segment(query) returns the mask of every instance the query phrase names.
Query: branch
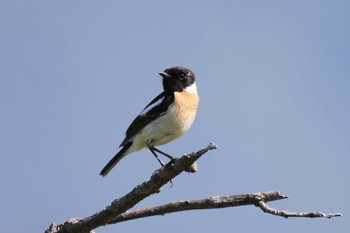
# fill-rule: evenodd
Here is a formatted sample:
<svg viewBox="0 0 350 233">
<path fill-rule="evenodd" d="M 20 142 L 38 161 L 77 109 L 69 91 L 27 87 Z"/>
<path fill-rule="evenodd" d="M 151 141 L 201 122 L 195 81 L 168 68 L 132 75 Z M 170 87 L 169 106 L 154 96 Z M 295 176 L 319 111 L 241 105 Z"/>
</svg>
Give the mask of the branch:
<svg viewBox="0 0 350 233">
<path fill-rule="evenodd" d="M 184 155 L 180 158 L 170 162 L 160 169 L 154 172 L 154 173 L 149 180 L 137 186 L 130 192 L 121 198 L 114 200 L 111 204 L 101 211 L 91 216 L 81 220 L 77 219 L 71 219 L 63 224 L 55 225 L 57 224 L 51 224 L 50 229 L 46 230 L 45 233 L 87 233 L 96 228 L 107 224 L 119 215 L 123 213 L 134 206 L 139 202 L 152 194 L 160 192 L 161 187 L 170 181 L 175 177 L 184 171 L 196 172 L 196 166 L 192 164 L 204 154 L 210 150 L 218 148 L 214 143 L 210 143 L 208 146 L 196 152 L 186 155 Z"/>
<path fill-rule="evenodd" d="M 292 212 L 281 210 L 274 209 L 268 206 L 263 200 L 259 200 L 256 204 L 256 206 L 260 207 L 260 208 L 263 212 L 278 216 L 285 217 L 285 218 L 292 217 L 298 217 L 317 218 L 325 218 L 340 217 L 343 215 L 340 213 L 330 213 L 328 214 L 320 212 L 311 212 L 307 213 L 297 212 Z"/>
<path fill-rule="evenodd" d="M 223 208 L 240 206 L 247 205 L 253 205 L 259 200 L 264 200 L 265 202 L 278 200 L 283 199 L 288 197 L 280 195 L 280 193 L 276 191 L 272 191 L 268 192 L 263 192 L 251 194 L 247 194 L 224 196 L 216 196 L 210 197 L 203 199 L 194 200 L 178 201 L 169 203 L 164 205 L 152 207 L 136 209 L 132 211 L 124 213 L 118 216 L 107 224 L 112 224 L 129 220 L 146 217 L 159 215 L 163 215 L 171 213 L 190 210 L 211 209 Z"/>
<path fill-rule="evenodd" d="M 197 200 L 178 201 L 159 206 L 135 209 L 135 210 L 121 214 L 107 224 L 113 224 L 125 221 L 152 216 L 163 215 L 176 212 L 192 210 L 207 209 L 212 209 L 232 207 L 247 205 L 255 205 L 261 208 L 264 212 L 279 216 L 286 217 L 309 217 L 313 218 L 317 217 L 324 218 L 338 217 L 342 215 L 340 213 L 332 214 L 326 214 L 318 212 L 304 213 L 293 213 L 285 211 L 281 211 L 270 208 L 266 203 L 266 202 L 279 200 L 288 198 L 287 196 L 283 196 L 277 191 L 271 191 L 267 192 L 263 192 L 251 194 L 245 194 L 225 196 L 215 196 Z"/>
<path fill-rule="evenodd" d="M 258 193 L 226 196 L 217 196 L 196 200 L 178 201 L 159 206 L 137 209 L 127 212 L 126 211 L 130 209 L 142 200 L 152 194 L 160 192 L 161 187 L 172 180 L 175 177 L 184 171 L 193 172 L 197 171 L 195 161 L 208 151 L 217 148 L 216 144 L 210 143 L 207 147 L 170 162 L 159 170 L 155 171 L 149 180 L 137 186 L 130 192 L 126 195 L 118 199 L 114 200 L 111 204 L 101 211 L 91 216 L 84 219 L 72 219 L 68 220 L 63 224 L 56 224 L 52 223 L 45 233 L 93 233 L 93 229 L 102 226 L 130 220 L 140 218 L 159 215 L 164 215 L 170 213 L 189 210 L 210 209 L 232 207 L 246 205 L 254 205 L 258 207 L 263 211 L 270 214 L 287 218 L 292 217 L 327 218 L 343 216 L 339 213 L 327 214 L 319 212 L 301 213 L 296 213 L 274 209 L 265 204 L 270 201 L 274 201 L 289 198 L 282 195 L 277 191 L 262 192 Z"/>
</svg>

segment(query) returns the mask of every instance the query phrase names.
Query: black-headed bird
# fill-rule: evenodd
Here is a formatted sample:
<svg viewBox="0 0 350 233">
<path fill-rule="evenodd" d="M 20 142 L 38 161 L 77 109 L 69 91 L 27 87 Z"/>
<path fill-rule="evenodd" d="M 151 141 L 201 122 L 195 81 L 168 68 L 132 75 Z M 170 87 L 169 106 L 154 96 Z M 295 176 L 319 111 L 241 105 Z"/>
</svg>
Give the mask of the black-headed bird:
<svg viewBox="0 0 350 233">
<path fill-rule="evenodd" d="M 196 115 L 199 102 L 199 98 L 197 94 L 197 90 L 194 73 L 190 70 L 183 67 L 177 66 L 166 69 L 158 74 L 163 78 L 163 87 L 164 91 L 151 101 L 134 120 L 126 131 L 126 136 L 120 145 L 121 149 L 108 163 L 102 170 L 100 176 L 106 176 L 117 163 L 128 154 L 138 151 L 144 148 L 148 148 L 161 164 L 163 164 L 156 153 L 159 153 L 173 160 L 173 157 L 155 147 L 171 142 L 176 139 L 188 131 L 194 121 Z"/>
</svg>

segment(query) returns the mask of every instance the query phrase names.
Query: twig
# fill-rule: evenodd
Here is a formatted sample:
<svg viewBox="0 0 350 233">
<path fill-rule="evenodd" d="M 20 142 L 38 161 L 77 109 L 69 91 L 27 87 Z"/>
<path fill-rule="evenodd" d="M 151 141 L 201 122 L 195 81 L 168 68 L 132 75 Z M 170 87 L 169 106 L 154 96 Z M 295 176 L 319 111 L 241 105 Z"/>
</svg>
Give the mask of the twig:
<svg viewBox="0 0 350 233">
<path fill-rule="evenodd" d="M 305 213 L 301 212 L 291 212 L 282 210 L 278 210 L 270 207 L 266 204 L 266 201 L 260 200 L 257 201 L 256 206 L 260 207 L 260 208 L 263 212 L 278 216 L 285 217 L 285 218 L 292 217 L 298 217 L 317 218 L 325 218 L 340 217 L 343 215 L 340 213 L 332 213 L 312 212 Z"/>
</svg>

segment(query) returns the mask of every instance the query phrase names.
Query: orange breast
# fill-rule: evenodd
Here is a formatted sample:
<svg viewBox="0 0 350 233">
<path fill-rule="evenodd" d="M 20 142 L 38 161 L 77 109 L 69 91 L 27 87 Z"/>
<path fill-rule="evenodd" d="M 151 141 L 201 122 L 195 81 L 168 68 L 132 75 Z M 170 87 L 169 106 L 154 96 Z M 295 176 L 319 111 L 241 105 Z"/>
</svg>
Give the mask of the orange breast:
<svg viewBox="0 0 350 233">
<path fill-rule="evenodd" d="M 188 92 L 175 92 L 174 107 L 175 112 L 174 113 L 174 117 L 176 122 L 183 132 L 186 132 L 191 126 L 195 118 L 199 102 L 199 98 L 197 94 Z"/>
</svg>

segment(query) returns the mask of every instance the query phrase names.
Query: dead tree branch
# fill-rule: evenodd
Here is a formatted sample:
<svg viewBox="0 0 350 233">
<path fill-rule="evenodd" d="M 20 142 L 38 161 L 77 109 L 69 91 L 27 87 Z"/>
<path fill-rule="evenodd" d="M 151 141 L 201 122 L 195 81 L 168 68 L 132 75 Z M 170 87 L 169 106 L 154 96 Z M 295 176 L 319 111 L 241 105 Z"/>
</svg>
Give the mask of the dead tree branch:
<svg viewBox="0 0 350 233">
<path fill-rule="evenodd" d="M 165 166 L 154 173 L 149 180 L 137 186 L 130 192 L 121 198 L 114 200 L 111 204 L 101 211 L 89 217 L 82 219 L 71 219 L 62 224 L 52 224 L 44 233 L 92 233 L 94 229 L 104 225 L 113 224 L 124 221 L 140 218 L 159 215 L 163 215 L 175 212 L 191 210 L 208 209 L 232 207 L 246 205 L 254 205 L 258 207 L 263 211 L 270 214 L 287 218 L 292 217 L 329 218 L 342 216 L 340 213 L 328 214 L 318 212 L 302 213 L 296 213 L 274 209 L 265 204 L 270 201 L 274 201 L 289 198 L 282 195 L 277 191 L 262 192 L 258 193 L 223 196 L 215 196 L 197 200 L 178 201 L 159 206 L 137 209 L 127 212 L 128 210 L 147 197 L 152 194 L 160 192 L 161 187 L 172 180 L 175 177 L 184 171 L 193 172 L 197 172 L 195 161 L 208 151 L 218 147 L 211 142 L 208 146 L 196 152 L 186 155 L 169 163 Z"/>
<path fill-rule="evenodd" d="M 278 216 L 285 217 L 285 218 L 292 217 L 298 217 L 317 218 L 325 218 L 340 217 L 343 215 L 340 213 L 332 213 L 312 212 L 305 213 L 299 212 L 292 212 L 281 210 L 274 209 L 268 206 L 263 200 L 259 200 L 255 205 L 259 207 L 263 212 Z"/>
<path fill-rule="evenodd" d="M 225 196 L 216 196 L 210 197 L 203 199 L 194 200 L 178 201 L 159 206 L 143 208 L 136 209 L 132 211 L 124 213 L 118 216 L 107 224 L 112 224 L 124 221 L 152 216 L 161 215 L 182 211 L 194 210 L 223 208 L 239 206 L 246 205 L 253 205 L 259 200 L 264 200 L 265 202 L 279 200 L 287 197 L 280 195 L 280 193 L 275 191 L 266 192 L 250 194 L 246 194 Z"/>
<path fill-rule="evenodd" d="M 77 219 L 72 219 L 61 225 L 57 225 L 51 224 L 52 231 L 46 229 L 45 233 L 87 233 L 98 227 L 108 224 L 111 221 L 117 216 L 125 212 L 134 206 L 139 202 L 152 194 L 160 192 L 161 187 L 170 181 L 175 177 L 184 171 L 196 172 L 196 167 L 192 165 L 204 154 L 210 150 L 218 148 L 215 144 L 211 143 L 208 146 L 196 152 L 186 155 L 184 155 L 180 158 L 170 162 L 153 174 L 149 180 L 137 186 L 130 192 L 121 198 L 114 200 L 111 204 L 101 211 L 91 216 L 81 220 Z"/>
<path fill-rule="evenodd" d="M 141 208 L 137 209 L 121 214 L 107 224 L 113 224 L 125 221 L 152 216 L 163 215 L 176 212 L 192 210 L 208 209 L 212 209 L 232 207 L 247 205 L 255 205 L 261 208 L 264 212 L 279 216 L 286 217 L 308 217 L 313 218 L 317 217 L 321 218 L 325 218 L 338 217 L 342 215 L 340 213 L 330 214 L 326 214 L 318 212 L 302 213 L 295 213 L 284 211 L 276 210 L 269 207 L 266 202 L 279 200 L 288 198 L 287 196 L 283 196 L 277 191 L 271 191 L 267 192 L 263 192 L 250 194 L 245 194 L 225 196 L 217 196 L 209 197 L 204 199 L 180 201 L 173 202 L 163 205 L 152 207 Z"/>
</svg>

